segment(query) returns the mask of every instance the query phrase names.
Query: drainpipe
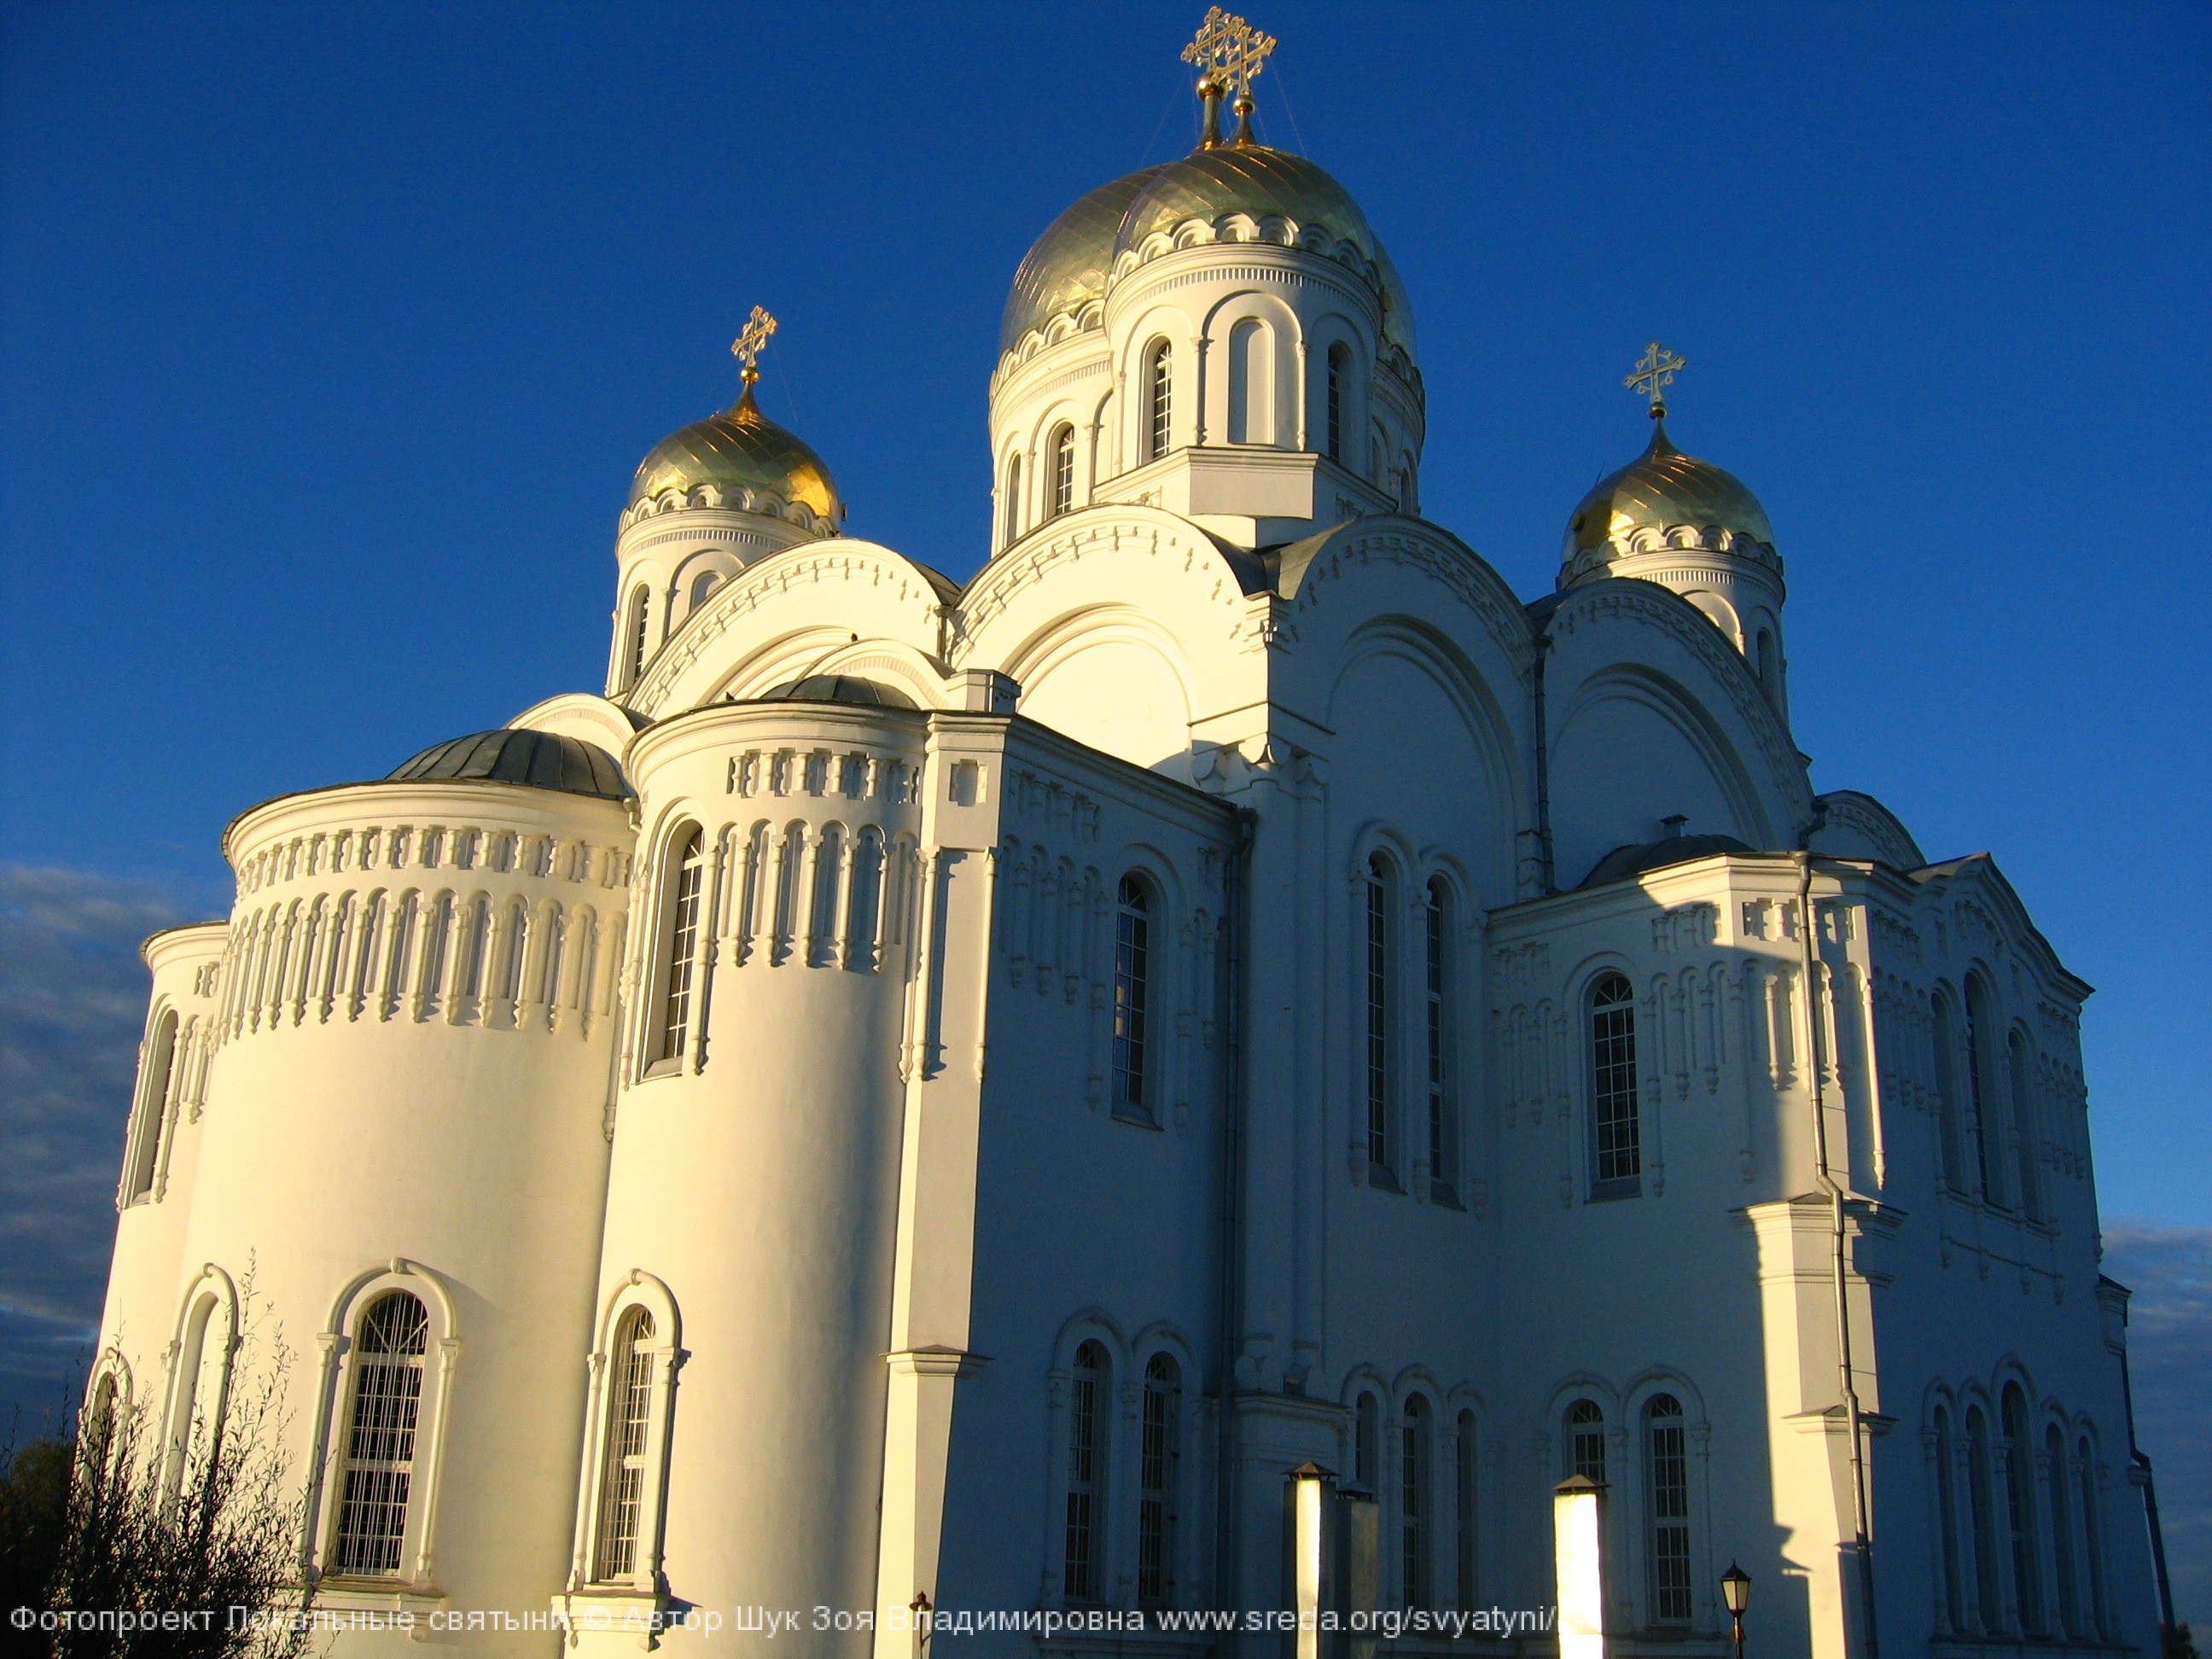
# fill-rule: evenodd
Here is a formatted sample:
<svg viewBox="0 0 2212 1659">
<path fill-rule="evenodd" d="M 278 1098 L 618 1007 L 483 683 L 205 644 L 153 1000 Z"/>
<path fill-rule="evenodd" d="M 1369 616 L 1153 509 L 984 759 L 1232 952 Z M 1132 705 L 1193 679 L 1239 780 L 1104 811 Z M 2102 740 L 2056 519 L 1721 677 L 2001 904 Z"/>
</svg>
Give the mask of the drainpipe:
<svg viewBox="0 0 2212 1659">
<path fill-rule="evenodd" d="M 1831 1205 L 1832 1285 L 1836 1324 L 1841 1392 L 1848 1419 L 1855 1540 L 1863 1628 L 1863 1659 L 1878 1659 L 1876 1612 L 1863 1411 L 1856 1389 L 1848 1302 L 1848 1236 L 1846 1225 L 1846 1190 L 1832 1176 L 1825 1118 L 1825 1086 L 1816 1002 L 1819 988 L 1815 922 L 1811 903 L 1812 852 L 1801 849 L 1791 855 L 1799 866 L 1798 917 L 1803 967 L 1807 1066 L 1813 1113 L 1817 1178 Z"/>
<path fill-rule="evenodd" d="M 1223 1034 L 1224 1049 L 1220 1309 L 1218 1368 L 1220 1413 L 1217 1462 L 1217 1544 L 1215 1594 L 1218 1604 L 1230 1605 L 1237 1554 L 1236 1360 L 1243 1315 L 1242 1152 L 1246 1110 L 1246 1070 L 1243 1057 L 1245 942 L 1249 924 L 1249 884 L 1246 876 L 1258 817 L 1250 807 L 1238 807 L 1238 838 L 1224 865 Z"/>
</svg>

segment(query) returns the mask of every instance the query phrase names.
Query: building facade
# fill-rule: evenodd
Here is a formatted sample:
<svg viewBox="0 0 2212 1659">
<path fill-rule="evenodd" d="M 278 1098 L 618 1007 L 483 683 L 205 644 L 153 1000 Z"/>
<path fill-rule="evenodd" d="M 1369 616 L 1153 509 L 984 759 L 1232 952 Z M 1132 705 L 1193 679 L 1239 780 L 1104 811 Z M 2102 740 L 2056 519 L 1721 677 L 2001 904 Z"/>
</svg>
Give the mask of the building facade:
<svg viewBox="0 0 2212 1659">
<path fill-rule="evenodd" d="M 648 456 L 620 519 L 605 692 L 561 695 L 368 782 L 280 797 L 231 823 L 234 915 L 149 941 L 154 984 L 92 1410 L 131 1405 L 181 1468 L 256 1364 L 247 1327 L 282 1331 L 306 1512 L 300 1560 L 325 1607 L 414 1612 L 416 1639 L 483 1651 L 635 1647 L 640 1620 L 795 1611 L 804 1652 L 914 1654 L 890 1608 L 1117 1614 L 1112 1634 L 1055 1634 L 1054 1652 L 1278 1652 L 1284 1638 L 1170 1628 L 1194 1611 L 1284 1607 L 1285 1472 L 1311 1460 L 1376 1504 L 1382 1607 L 1444 1612 L 1551 1602 L 1551 1489 L 1575 1474 L 1603 1484 L 1609 1639 L 1629 1654 L 1723 1655 L 1723 1569 L 1750 1572 L 1761 1650 L 1800 1654 L 2122 1653 L 2157 1640 L 2124 1392 L 2125 1291 L 2101 1278 L 2075 979 L 1986 854 L 1935 863 L 1870 796 L 1814 791 L 1788 723 L 1783 561 L 1751 492 L 1668 438 L 1655 350 L 1651 442 L 1572 510 L 1556 591 L 1528 604 L 1419 506 L 1425 401 L 1409 298 L 1358 205 L 1314 162 L 1215 129 L 1203 146 L 1087 194 L 1048 228 L 1017 272 L 990 386 L 991 556 L 964 586 L 843 527 L 830 469 L 744 395 Z M 1549 1635 L 1403 1634 L 1402 1652 L 1547 1651 Z M 573 1620 L 574 1632 L 447 1629 L 434 1615 L 489 1609 Z M 1034 1632 L 934 1637 L 976 1653 L 1032 1651 Z M 672 1650 L 713 1640 L 695 1620 L 651 1638 Z M 404 1635 L 353 1633 L 345 1651 L 402 1650 Z"/>
</svg>

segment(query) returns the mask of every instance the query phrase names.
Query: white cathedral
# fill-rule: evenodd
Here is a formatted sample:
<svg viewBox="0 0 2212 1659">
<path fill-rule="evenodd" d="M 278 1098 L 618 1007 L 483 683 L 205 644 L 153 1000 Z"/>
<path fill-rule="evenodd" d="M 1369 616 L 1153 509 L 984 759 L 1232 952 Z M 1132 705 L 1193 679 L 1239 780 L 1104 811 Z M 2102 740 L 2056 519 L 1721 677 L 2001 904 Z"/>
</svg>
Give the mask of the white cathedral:
<svg viewBox="0 0 2212 1659">
<path fill-rule="evenodd" d="M 251 1382 L 256 1322 L 290 1346 L 289 1450 L 306 1493 L 299 1563 L 323 1607 L 413 1614 L 414 1630 L 340 1636 L 338 1653 L 762 1649 L 741 1609 L 796 1613 L 775 1641 L 800 1654 L 911 1659 L 927 1650 L 888 1615 L 927 1598 L 939 1653 L 1278 1654 L 1287 1638 L 1175 1630 L 1189 1612 L 1290 1606 L 1285 1482 L 1310 1462 L 1367 1518 L 1374 1603 L 1406 1611 L 1549 1606 L 1554 1487 L 1577 1475 L 1601 1486 L 1606 1640 L 1621 1655 L 1725 1656 L 1724 1570 L 1749 1574 L 1751 1646 L 1803 1659 L 2136 1653 L 2158 1636 L 2124 1379 L 2126 1291 L 2102 1277 L 2078 1021 L 2089 988 L 2064 968 L 1986 854 L 1936 861 L 1868 793 L 1814 791 L 1788 721 L 1784 562 L 1758 500 L 1657 422 L 1672 356 L 1649 356 L 1650 445 L 1571 507 L 1556 589 L 1529 603 L 1419 506 L 1425 400 L 1409 297 L 1358 204 L 1320 167 L 1249 133 L 1251 52 L 1203 51 L 1201 147 L 1094 189 L 1053 221 L 1016 271 L 990 382 L 991 556 L 965 585 L 845 529 L 830 469 L 755 404 L 750 327 L 743 396 L 653 450 L 620 513 L 606 682 L 423 751 L 381 781 L 309 788 L 246 810 L 226 830 L 232 916 L 159 934 L 91 1410 L 137 1410 L 177 1468 Z M 1391 1652 L 1547 1655 L 1553 1637 L 1429 1630 Z"/>
</svg>

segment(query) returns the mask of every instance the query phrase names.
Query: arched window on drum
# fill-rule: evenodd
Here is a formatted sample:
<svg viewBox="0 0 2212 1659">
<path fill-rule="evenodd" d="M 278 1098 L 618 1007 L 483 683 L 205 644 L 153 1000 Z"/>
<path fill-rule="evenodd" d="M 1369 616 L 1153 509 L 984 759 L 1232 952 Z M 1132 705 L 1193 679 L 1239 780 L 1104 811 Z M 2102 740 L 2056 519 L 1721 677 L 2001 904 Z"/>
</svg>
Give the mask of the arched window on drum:
<svg viewBox="0 0 2212 1659">
<path fill-rule="evenodd" d="M 696 981 L 704 902 L 705 858 L 703 832 L 697 823 L 683 825 L 671 839 L 659 886 L 661 910 L 654 1007 L 656 1021 L 647 1076 L 681 1070 L 687 1043 L 694 1034 L 696 1014 Z"/>
<path fill-rule="evenodd" d="M 330 1571 L 340 1577 L 394 1577 L 401 1575 L 416 1475 L 428 1322 L 422 1302 L 410 1292 L 392 1291 L 380 1297 L 367 1309 L 352 1341 L 349 1408 L 340 1447 L 342 1478 Z"/>
</svg>

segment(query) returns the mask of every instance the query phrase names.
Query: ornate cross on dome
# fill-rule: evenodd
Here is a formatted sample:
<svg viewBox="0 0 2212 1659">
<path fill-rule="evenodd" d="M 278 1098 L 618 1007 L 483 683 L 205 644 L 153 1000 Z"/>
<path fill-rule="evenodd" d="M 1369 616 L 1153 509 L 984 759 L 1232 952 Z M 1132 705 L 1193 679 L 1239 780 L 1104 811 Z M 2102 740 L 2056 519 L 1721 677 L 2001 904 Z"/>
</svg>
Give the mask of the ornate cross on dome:
<svg viewBox="0 0 2212 1659">
<path fill-rule="evenodd" d="M 752 309 L 750 319 L 732 344 L 731 350 L 743 362 L 742 377 L 748 387 L 757 379 L 757 362 L 778 325 L 777 319 L 763 307 L 757 304 Z"/>
<path fill-rule="evenodd" d="M 1636 364 L 1636 372 L 1624 380 L 1624 386 L 1648 395 L 1651 416 L 1656 421 L 1667 413 L 1662 388 L 1673 382 L 1678 371 L 1686 367 L 1686 359 L 1670 351 L 1655 340 L 1650 343 L 1645 356 Z"/>
<path fill-rule="evenodd" d="M 1184 61 L 1201 68 L 1197 90 L 1205 102 L 1206 123 L 1201 148 L 1212 148 L 1219 143 L 1218 119 L 1218 101 L 1225 94 L 1235 93 L 1234 108 L 1241 121 L 1236 142 L 1250 143 L 1249 118 L 1254 106 L 1249 88 L 1278 44 L 1276 39 L 1255 29 L 1244 17 L 1228 13 L 1217 4 L 1211 8 L 1194 38 L 1182 53 Z"/>
</svg>

